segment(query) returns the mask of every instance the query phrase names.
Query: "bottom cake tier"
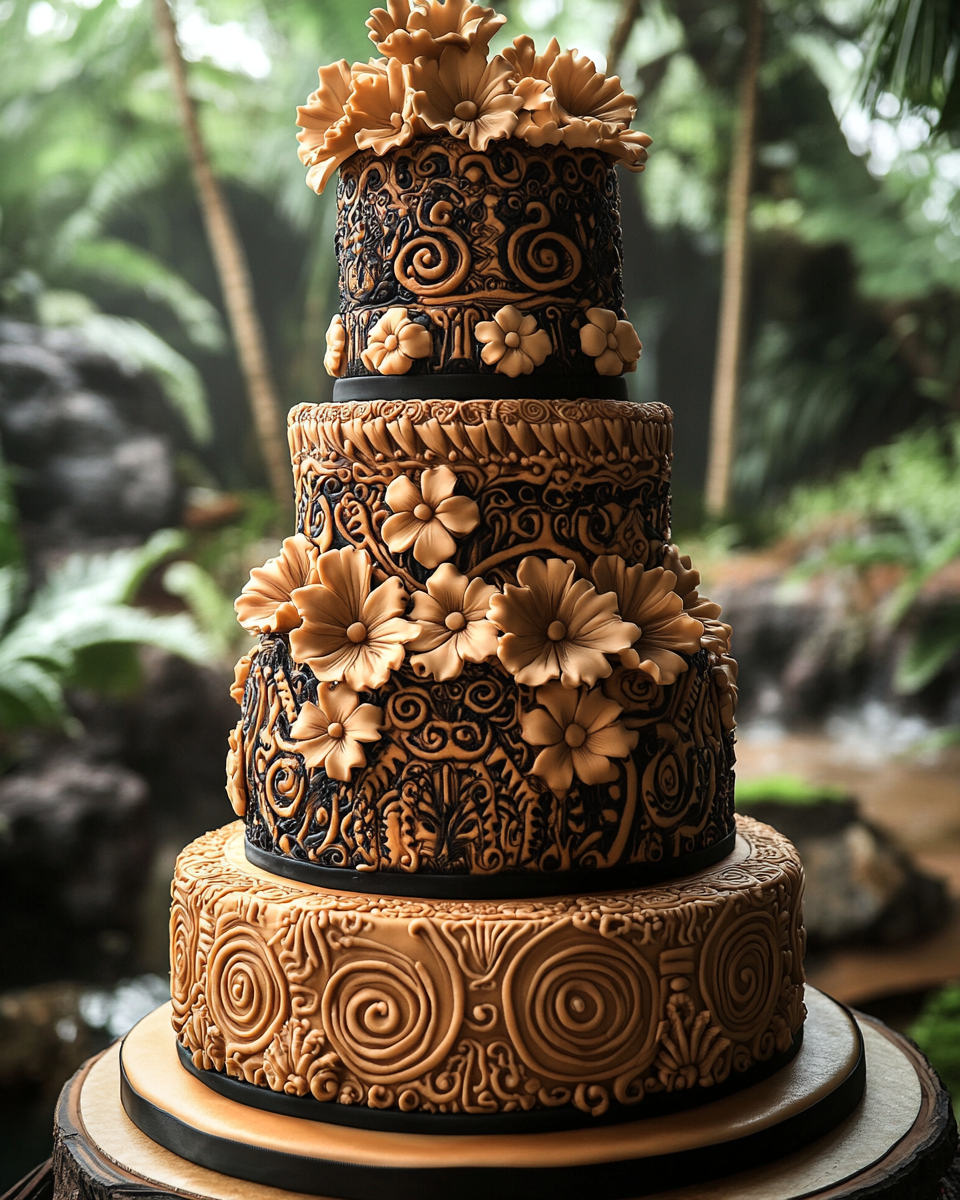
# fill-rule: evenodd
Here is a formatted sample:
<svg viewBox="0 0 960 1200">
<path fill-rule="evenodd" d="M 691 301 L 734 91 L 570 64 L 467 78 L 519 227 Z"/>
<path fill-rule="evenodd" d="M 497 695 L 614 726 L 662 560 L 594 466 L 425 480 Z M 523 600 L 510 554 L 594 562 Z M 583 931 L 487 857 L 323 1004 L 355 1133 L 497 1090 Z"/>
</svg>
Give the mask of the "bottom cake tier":
<svg viewBox="0 0 960 1200">
<path fill-rule="evenodd" d="M 783 1066 L 799 1047 L 803 1018 L 802 872 L 794 849 L 780 834 L 750 819 L 740 818 L 734 853 L 707 871 L 652 888 L 540 900 L 481 902 L 429 900 L 337 892 L 283 880 L 247 863 L 240 822 L 209 833 L 186 848 L 175 866 L 172 915 L 172 1007 L 182 1065 L 210 1087 L 248 1106 L 344 1125 L 443 1133 L 549 1129 L 633 1120 L 704 1102 L 753 1083 Z"/>
</svg>

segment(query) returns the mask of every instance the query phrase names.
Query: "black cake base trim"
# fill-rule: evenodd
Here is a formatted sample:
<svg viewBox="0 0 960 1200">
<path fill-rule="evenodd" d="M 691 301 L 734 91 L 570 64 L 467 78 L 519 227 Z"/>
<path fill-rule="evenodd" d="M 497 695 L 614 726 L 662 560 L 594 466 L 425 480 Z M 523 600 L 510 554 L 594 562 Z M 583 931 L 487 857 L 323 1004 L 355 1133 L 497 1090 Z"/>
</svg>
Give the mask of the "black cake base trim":
<svg viewBox="0 0 960 1200">
<path fill-rule="evenodd" d="M 189 1161 L 222 1174 L 291 1191 L 354 1200 L 448 1200 L 453 1193 L 461 1200 L 487 1200 L 494 1194 L 501 1200 L 581 1200 L 584 1195 L 600 1200 L 642 1196 L 712 1180 L 773 1161 L 797 1151 L 836 1128 L 858 1105 L 865 1089 L 865 1060 L 861 1035 L 858 1062 L 835 1089 L 802 1112 L 782 1122 L 736 1140 L 662 1156 L 558 1167 L 429 1167 L 407 1168 L 374 1166 L 288 1154 L 208 1134 L 176 1118 L 135 1091 L 121 1065 L 121 1100 L 128 1117 L 151 1139 Z"/>
<path fill-rule="evenodd" d="M 626 382 L 622 377 L 586 376 L 523 376 L 518 379 L 496 374 L 436 374 L 430 375 L 356 377 L 339 379 L 333 384 L 333 401 L 337 403 L 386 399 L 395 400 L 460 400 L 493 399 L 578 400 L 582 399 L 627 401 L 629 397 Z"/>
<path fill-rule="evenodd" d="M 263 850 L 245 839 L 244 850 L 247 861 L 260 869 L 293 881 L 330 890 L 388 896 L 460 900 L 499 900 L 536 899 L 566 895 L 593 895 L 599 892 L 634 890 L 695 874 L 716 864 L 733 852 L 737 833 L 733 831 L 723 839 L 709 847 L 658 862 L 634 864 L 608 868 L 528 873 L 504 873 L 488 875 L 434 875 L 379 871 L 367 872 L 328 867 Z"/>
<path fill-rule="evenodd" d="M 719 1100 L 761 1082 L 787 1065 L 797 1055 L 803 1040 L 802 1026 L 787 1049 L 739 1074 L 732 1072 L 724 1082 L 707 1088 L 696 1087 L 672 1092 L 652 1093 L 644 1097 L 640 1105 L 629 1106 L 614 1102 L 603 1115 L 595 1117 L 571 1105 L 521 1112 L 486 1114 L 404 1112 L 398 1108 L 384 1109 L 317 1101 L 310 1095 L 302 1097 L 274 1091 L 216 1071 L 196 1067 L 188 1050 L 177 1041 L 177 1050 L 181 1065 L 211 1090 L 235 1102 L 264 1111 L 331 1124 L 378 1131 L 409 1134 L 472 1135 L 543 1133 L 589 1128 L 665 1116 Z"/>
</svg>

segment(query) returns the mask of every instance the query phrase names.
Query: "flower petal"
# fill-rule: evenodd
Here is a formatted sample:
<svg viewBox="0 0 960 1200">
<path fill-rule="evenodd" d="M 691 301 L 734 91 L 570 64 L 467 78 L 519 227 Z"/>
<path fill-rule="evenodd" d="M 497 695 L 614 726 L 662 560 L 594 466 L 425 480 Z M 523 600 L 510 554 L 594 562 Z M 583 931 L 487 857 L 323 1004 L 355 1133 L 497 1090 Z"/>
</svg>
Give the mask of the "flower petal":
<svg viewBox="0 0 960 1200">
<path fill-rule="evenodd" d="M 450 496 L 438 504 L 435 510 L 436 516 L 451 533 L 463 535 L 473 531 L 479 523 L 480 519 L 478 506 L 474 500 L 464 496 Z"/>
<path fill-rule="evenodd" d="M 570 751 L 564 742 L 547 747 L 539 753 L 531 769 L 533 774 L 539 775 L 553 791 L 562 794 L 568 792 L 573 780 L 573 763 Z"/>
<path fill-rule="evenodd" d="M 400 512 L 388 517 L 382 526 L 381 535 L 388 548 L 394 553 L 401 553 L 407 550 L 413 545 L 424 529 L 425 524 L 410 512 Z"/>
<path fill-rule="evenodd" d="M 396 514 L 407 512 L 412 512 L 414 508 L 422 502 L 423 498 L 420 491 L 407 475 L 400 475 L 389 484 L 385 493 L 385 500 L 388 507 Z"/>
</svg>

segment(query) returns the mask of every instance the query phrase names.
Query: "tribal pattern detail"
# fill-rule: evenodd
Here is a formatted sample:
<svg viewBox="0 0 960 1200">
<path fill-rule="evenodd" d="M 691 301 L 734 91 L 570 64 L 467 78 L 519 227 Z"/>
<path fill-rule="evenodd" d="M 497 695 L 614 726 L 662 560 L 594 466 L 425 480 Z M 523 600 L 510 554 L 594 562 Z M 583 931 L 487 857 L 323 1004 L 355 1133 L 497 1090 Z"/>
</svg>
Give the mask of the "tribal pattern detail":
<svg viewBox="0 0 960 1200">
<path fill-rule="evenodd" d="M 669 543 L 669 427 L 664 410 L 608 402 L 477 402 L 392 405 L 387 402 L 295 410 L 290 427 L 302 530 L 264 568 L 256 568 L 236 605 L 240 621 L 262 641 L 243 671 L 242 717 L 231 743 L 229 794 L 255 848 L 323 867 L 440 875 L 528 873 L 660 864 L 716 846 L 733 831 L 733 742 L 736 672 L 718 607 L 698 595 L 699 576 Z"/>
<path fill-rule="evenodd" d="M 241 825 L 209 833 L 182 852 L 174 875 L 171 935 L 173 1018 L 178 1037 L 199 1069 L 219 1071 L 261 1087 L 330 1102 L 412 1112 L 495 1113 L 570 1105 L 599 1117 L 614 1103 L 639 1106 L 649 1094 L 717 1085 L 789 1048 L 804 1019 L 800 866 L 790 843 L 765 826 L 741 817 L 738 849 L 727 861 L 699 875 L 654 889 L 526 902 L 474 903 L 385 898 L 294 885 L 257 871 L 243 860 Z"/>
<path fill-rule="evenodd" d="M 395 309 L 424 341 L 425 355 L 387 362 L 389 373 L 433 374 L 453 372 L 566 375 L 618 374 L 633 368 L 641 350 L 635 334 L 613 341 L 622 348 L 614 369 L 598 360 L 618 320 L 624 325 L 618 182 L 610 157 L 595 150 L 546 145 L 537 148 L 512 140 L 493 143 L 482 153 L 455 137 L 438 134 L 380 156 L 374 151 L 359 152 L 341 167 L 336 247 L 340 269 L 341 324 L 335 336 L 343 341 L 335 362 L 337 375 L 359 376 L 386 372 L 367 347 L 381 344 L 382 321 Z M 612 325 L 602 330 L 603 348 L 595 344 L 601 310 Z M 517 314 L 515 323 L 502 315 L 509 309 Z"/>
</svg>

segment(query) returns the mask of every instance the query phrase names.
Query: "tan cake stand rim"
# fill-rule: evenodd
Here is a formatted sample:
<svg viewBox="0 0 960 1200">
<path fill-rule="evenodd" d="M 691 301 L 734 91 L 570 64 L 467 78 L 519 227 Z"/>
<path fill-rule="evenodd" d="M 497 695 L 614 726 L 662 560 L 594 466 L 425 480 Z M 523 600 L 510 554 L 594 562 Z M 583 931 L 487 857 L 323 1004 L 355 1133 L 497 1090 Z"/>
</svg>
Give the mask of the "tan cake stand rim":
<svg viewBox="0 0 960 1200">
<path fill-rule="evenodd" d="M 312 1121 L 253 1109 L 214 1093 L 179 1064 L 168 1004 L 143 1019 L 126 1038 L 121 1057 L 131 1089 L 150 1104 L 204 1135 L 309 1159 L 397 1169 L 431 1167 L 557 1168 L 607 1163 L 680 1153 L 739 1139 L 780 1124 L 806 1110 L 831 1093 L 853 1071 L 861 1049 L 855 1021 L 846 1010 L 815 989 L 807 989 L 808 1014 L 804 1044 L 791 1063 L 771 1077 L 747 1089 L 686 1113 L 678 1113 L 590 1129 L 527 1134 L 435 1135 L 383 1132 Z M 919 1086 L 914 1080 L 915 1100 L 913 1117 L 919 1106 Z"/>
</svg>

